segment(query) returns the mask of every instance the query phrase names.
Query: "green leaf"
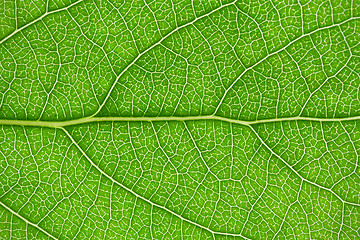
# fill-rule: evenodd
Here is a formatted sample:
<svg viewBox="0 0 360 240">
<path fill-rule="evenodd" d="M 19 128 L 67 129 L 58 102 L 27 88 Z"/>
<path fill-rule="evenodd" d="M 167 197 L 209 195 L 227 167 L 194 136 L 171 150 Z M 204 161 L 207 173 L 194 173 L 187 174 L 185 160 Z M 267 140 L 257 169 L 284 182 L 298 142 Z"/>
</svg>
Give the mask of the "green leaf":
<svg viewBox="0 0 360 240">
<path fill-rule="evenodd" d="M 0 2 L 0 239 L 360 239 L 360 2 L 356 0 L 327 1 L 202 1 L 164 1 L 66 0 Z"/>
</svg>

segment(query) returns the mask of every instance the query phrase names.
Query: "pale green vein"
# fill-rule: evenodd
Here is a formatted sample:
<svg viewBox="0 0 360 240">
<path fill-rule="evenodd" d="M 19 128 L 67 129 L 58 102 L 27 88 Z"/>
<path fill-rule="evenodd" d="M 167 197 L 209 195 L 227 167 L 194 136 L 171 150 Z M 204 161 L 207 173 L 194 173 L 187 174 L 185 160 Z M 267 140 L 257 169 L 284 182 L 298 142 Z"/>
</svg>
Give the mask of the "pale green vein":
<svg viewBox="0 0 360 240">
<path fill-rule="evenodd" d="M 39 226 L 38 225 L 31 222 L 22 216 L 18 213 L 13 210 L 2 202 L 0 200 L 0 205 L 12 214 L 16 216 L 25 222 L 25 223 L 30 225 L 34 227 L 48 236 L 53 239 L 57 240 L 57 238 L 45 230 L 43 229 Z"/>
<path fill-rule="evenodd" d="M 215 9 L 203 15 L 198 17 L 191 21 L 174 29 L 142 52 L 128 64 L 124 70 L 119 74 L 114 82 L 111 86 L 107 94 L 101 104 L 98 108 L 90 117 L 95 117 L 102 109 L 106 103 L 109 98 L 122 75 L 133 65 L 140 59 L 143 55 L 162 43 L 162 41 L 181 29 L 193 24 L 199 20 L 210 15 L 215 12 L 219 11 L 219 10 L 232 5 L 236 6 L 235 2 L 230 2 Z M 231 84 L 225 91 L 214 112 L 216 115 L 220 107 L 225 99 L 227 94 L 242 77 L 245 73 L 254 68 L 261 63 L 272 56 L 273 56 L 284 50 L 296 42 L 303 38 L 311 35 L 317 32 L 335 27 L 338 27 L 350 21 L 360 19 L 360 17 L 352 17 L 339 23 L 338 23 L 316 29 L 312 31 L 302 35 L 294 39 L 287 44 L 281 48 L 267 55 L 258 61 L 254 64 L 244 70 Z"/>
<path fill-rule="evenodd" d="M 219 110 L 227 95 L 227 94 L 242 77 L 245 73 L 254 68 L 258 65 L 263 62 L 267 59 L 285 50 L 290 46 L 296 42 L 303 38 L 311 35 L 317 32 L 335 27 L 339 27 L 344 24 L 348 22 L 353 20 L 360 19 L 360 17 L 354 17 L 347 19 L 339 23 L 334 24 L 316 29 L 308 33 L 301 35 L 298 37 L 294 39 L 284 46 L 277 50 L 267 55 L 259 60 L 255 63 L 244 70 L 231 84 L 225 91 L 225 92 L 222 97 L 214 112 L 216 114 Z"/>
<path fill-rule="evenodd" d="M 28 126 L 41 127 L 58 128 L 75 125 L 91 123 L 102 122 L 146 122 L 169 121 L 189 121 L 210 120 L 214 120 L 249 126 L 256 124 L 279 122 L 288 121 L 307 121 L 330 122 L 342 122 L 347 121 L 360 120 L 360 116 L 349 117 L 345 118 L 326 118 L 304 117 L 290 117 L 269 119 L 255 120 L 251 121 L 240 120 L 222 117 L 214 115 L 207 115 L 203 116 L 186 116 L 184 117 L 180 116 L 158 117 L 87 117 L 79 119 L 74 120 L 62 121 L 40 121 L 22 120 L 0 119 L 0 125 L 11 125 Z"/>
<path fill-rule="evenodd" d="M 4 43 L 7 40 L 13 36 L 17 33 L 23 30 L 39 21 L 47 16 L 48 16 L 55 13 L 63 11 L 72 7 L 82 2 L 84 0 L 79 0 L 65 7 L 61 8 L 48 12 L 47 12 L 39 17 L 30 22 L 23 26 L 19 28 L 18 28 L 8 35 L 2 39 L 0 40 L 0 44 Z"/>
<path fill-rule="evenodd" d="M 213 9 L 213 10 L 198 17 L 197 17 L 193 20 L 174 29 L 158 40 L 143 51 L 128 64 L 121 72 L 116 78 L 114 82 L 112 84 L 107 94 L 101 104 L 95 112 L 90 116 L 96 116 L 101 110 L 106 103 L 108 99 L 113 91 L 119 80 L 128 69 L 137 62 L 138 59 L 151 50 L 157 46 L 161 44 L 161 42 L 173 34 L 181 29 L 193 24 L 199 20 L 208 16 L 228 6 L 232 5 L 237 1 L 233 1 L 231 2 L 223 5 L 217 8 Z"/>
</svg>

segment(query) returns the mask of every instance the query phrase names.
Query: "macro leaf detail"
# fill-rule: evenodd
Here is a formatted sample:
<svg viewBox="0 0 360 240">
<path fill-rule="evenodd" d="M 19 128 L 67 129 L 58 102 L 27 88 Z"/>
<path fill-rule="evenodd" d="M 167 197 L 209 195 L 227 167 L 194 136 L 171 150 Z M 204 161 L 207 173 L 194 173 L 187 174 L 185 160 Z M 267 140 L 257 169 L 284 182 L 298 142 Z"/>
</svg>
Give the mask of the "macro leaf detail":
<svg viewBox="0 0 360 240">
<path fill-rule="evenodd" d="M 48 0 L 0 2 L 0 239 L 360 239 L 360 231 L 360 1 L 294 1 L 252 1 L 204 0 L 192 1 Z"/>
</svg>

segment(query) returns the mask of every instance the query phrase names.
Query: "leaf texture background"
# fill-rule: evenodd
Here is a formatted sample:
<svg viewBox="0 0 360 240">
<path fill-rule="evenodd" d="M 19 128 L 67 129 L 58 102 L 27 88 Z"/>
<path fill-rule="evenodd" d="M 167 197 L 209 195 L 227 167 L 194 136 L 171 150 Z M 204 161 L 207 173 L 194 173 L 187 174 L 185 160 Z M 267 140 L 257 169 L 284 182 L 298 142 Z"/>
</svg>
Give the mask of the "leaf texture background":
<svg viewBox="0 0 360 240">
<path fill-rule="evenodd" d="M 360 0 L 288 0 L 197 1 L 179 0 L 3 0 L 0 7 L 0 239 L 360 239 Z"/>
</svg>

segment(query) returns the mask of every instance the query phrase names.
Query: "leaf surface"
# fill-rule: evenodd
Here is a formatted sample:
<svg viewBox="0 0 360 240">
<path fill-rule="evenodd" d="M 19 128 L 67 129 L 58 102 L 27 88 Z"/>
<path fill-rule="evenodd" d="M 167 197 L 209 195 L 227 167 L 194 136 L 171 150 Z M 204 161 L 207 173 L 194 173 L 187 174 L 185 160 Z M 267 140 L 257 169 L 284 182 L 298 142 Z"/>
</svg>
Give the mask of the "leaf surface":
<svg viewBox="0 0 360 240">
<path fill-rule="evenodd" d="M 222 1 L 146 1 L 82 0 L 50 1 L 4 1 L 0 6 L 0 238 L 7 239 L 358 239 L 360 235 L 360 178 L 359 174 L 360 136 L 360 1 Z"/>
</svg>

